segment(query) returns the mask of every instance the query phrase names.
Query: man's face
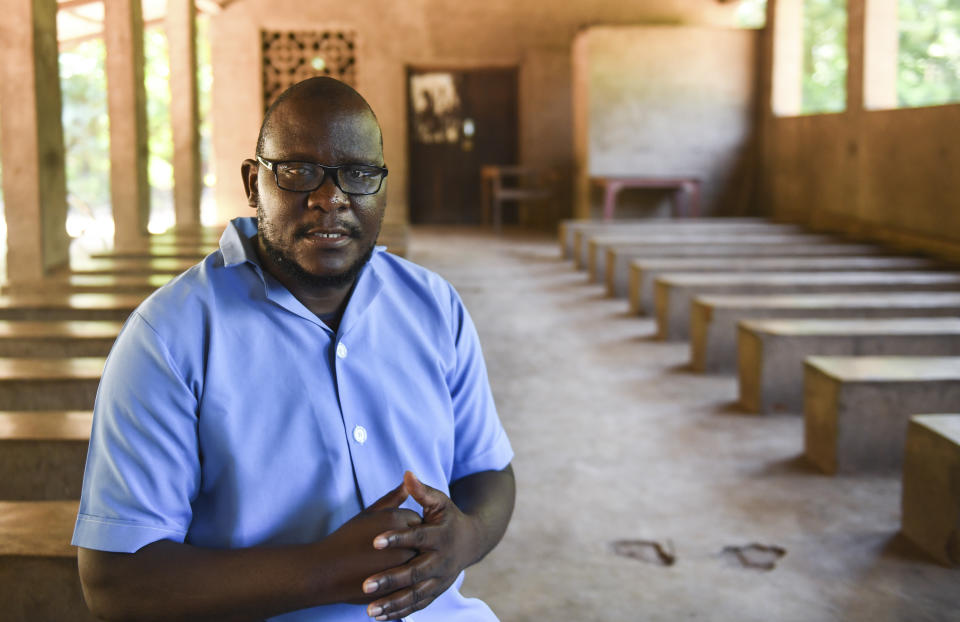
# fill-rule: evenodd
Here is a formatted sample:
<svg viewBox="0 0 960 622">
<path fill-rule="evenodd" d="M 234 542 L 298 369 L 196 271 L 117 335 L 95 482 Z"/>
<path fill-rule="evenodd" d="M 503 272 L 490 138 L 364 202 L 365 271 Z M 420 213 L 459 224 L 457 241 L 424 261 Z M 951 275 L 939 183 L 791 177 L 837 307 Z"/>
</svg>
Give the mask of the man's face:
<svg viewBox="0 0 960 622">
<path fill-rule="evenodd" d="M 278 270 L 302 287 L 339 287 L 351 284 L 370 256 L 380 228 L 385 207 L 386 180 L 377 195 L 349 195 L 340 190 L 329 176 L 318 189 L 312 192 L 292 192 L 278 187 L 274 173 L 262 165 L 250 163 L 257 167 L 256 192 L 248 196 L 257 209 L 260 244 L 268 257 L 268 268 L 272 273 Z M 333 166 L 348 164 L 384 165 L 379 129 L 373 116 L 362 106 L 333 109 L 320 103 L 289 101 L 275 110 L 264 143 L 262 157 L 272 161 L 303 161 Z"/>
</svg>

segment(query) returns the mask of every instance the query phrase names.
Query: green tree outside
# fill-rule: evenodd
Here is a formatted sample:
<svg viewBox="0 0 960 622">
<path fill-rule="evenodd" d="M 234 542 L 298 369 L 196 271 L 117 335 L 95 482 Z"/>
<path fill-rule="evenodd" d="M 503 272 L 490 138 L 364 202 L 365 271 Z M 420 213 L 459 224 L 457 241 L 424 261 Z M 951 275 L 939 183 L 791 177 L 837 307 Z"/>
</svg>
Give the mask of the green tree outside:
<svg viewBox="0 0 960 622">
<path fill-rule="evenodd" d="M 106 54 L 103 38 L 86 40 L 60 52 L 60 68 L 68 198 L 68 232 L 73 238 L 88 233 L 108 244 L 112 236 L 112 220 L 110 186 L 109 122 L 105 65 Z M 173 193 L 173 146 L 170 116 L 169 55 L 167 37 L 161 27 L 151 27 L 144 31 L 145 80 L 149 147 L 148 175 L 151 188 L 151 229 L 158 231 L 174 224 Z M 198 21 L 198 91 L 201 120 L 200 126 L 202 171 L 208 171 L 210 159 L 210 129 L 209 114 L 212 79 L 207 35 L 209 19 L 201 17 Z"/>
<path fill-rule="evenodd" d="M 847 42 L 847 9 L 846 0 L 803 0 L 803 39 L 804 43 L 801 110 L 802 114 L 842 112 L 846 108 Z"/>
<path fill-rule="evenodd" d="M 924 106 L 960 102 L 960 0 L 899 0 L 899 44 L 897 86 L 898 104 L 902 107 Z"/>
<path fill-rule="evenodd" d="M 766 24 L 766 10 L 767 0 L 741 0 L 737 7 L 735 19 L 736 25 L 742 28 L 758 29 L 763 28 Z"/>
</svg>

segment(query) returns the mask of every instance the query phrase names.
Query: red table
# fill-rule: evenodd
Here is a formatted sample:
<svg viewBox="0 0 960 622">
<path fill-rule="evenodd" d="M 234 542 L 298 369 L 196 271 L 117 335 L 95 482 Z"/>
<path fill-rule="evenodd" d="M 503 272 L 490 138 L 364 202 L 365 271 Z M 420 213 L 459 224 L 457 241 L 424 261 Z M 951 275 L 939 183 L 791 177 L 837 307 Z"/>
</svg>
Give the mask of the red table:
<svg viewBox="0 0 960 622">
<path fill-rule="evenodd" d="M 591 185 L 602 187 L 604 191 L 603 214 L 604 221 L 613 219 L 617 196 L 622 189 L 631 188 L 670 189 L 676 190 L 673 197 L 673 217 L 699 217 L 700 179 L 691 177 L 683 178 L 640 177 L 619 177 L 597 176 L 589 178 Z"/>
</svg>

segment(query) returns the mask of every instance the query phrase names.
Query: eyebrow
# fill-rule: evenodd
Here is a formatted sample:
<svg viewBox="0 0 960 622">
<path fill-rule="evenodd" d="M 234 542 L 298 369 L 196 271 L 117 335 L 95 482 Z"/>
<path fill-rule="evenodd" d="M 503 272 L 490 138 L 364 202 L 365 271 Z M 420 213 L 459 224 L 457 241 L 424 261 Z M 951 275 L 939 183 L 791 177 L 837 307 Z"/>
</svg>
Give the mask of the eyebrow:
<svg viewBox="0 0 960 622">
<path fill-rule="evenodd" d="M 321 162 L 313 158 L 297 153 L 290 155 L 286 155 L 279 157 L 269 157 L 263 154 L 260 154 L 262 158 L 278 162 L 288 162 L 292 161 L 299 162 L 306 162 L 320 164 L 328 164 L 325 162 Z M 361 158 L 345 158 L 335 165 L 357 164 L 370 165 L 380 167 L 385 167 L 384 159 L 369 158 L 371 159 Z"/>
</svg>

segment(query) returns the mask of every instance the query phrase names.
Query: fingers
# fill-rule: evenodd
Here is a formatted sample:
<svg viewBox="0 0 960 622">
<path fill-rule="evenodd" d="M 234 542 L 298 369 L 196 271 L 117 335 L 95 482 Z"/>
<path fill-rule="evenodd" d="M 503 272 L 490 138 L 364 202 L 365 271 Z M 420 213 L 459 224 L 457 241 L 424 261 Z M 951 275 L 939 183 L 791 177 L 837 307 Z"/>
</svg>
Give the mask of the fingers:
<svg viewBox="0 0 960 622">
<path fill-rule="evenodd" d="M 435 548 L 436 544 L 435 540 L 440 531 L 438 527 L 414 523 L 410 525 L 413 529 L 387 531 L 377 535 L 372 542 L 375 549 L 398 548 L 407 548 L 421 550 Z"/>
<path fill-rule="evenodd" d="M 401 589 L 408 588 L 427 579 L 432 578 L 432 568 L 435 555 L 431 554 L 421 554 L 409 562 L 401 566 L 379 573 L 368 578 L 362 583 L 362 589 L 365 594 L 391 594 Z"/>
<path fill-rule="evenodd" d="M 430 579 L 408 588 L 392 593 L 389 597 L 370 603 L 367 608 L 367 614 L 378 621 L 399 619 L 426 607 L 450 585 L 442 585 L 437 579 Z"/>
<path fill-rule="evenodd" d="M 404 483 L 401 484 L 387 493 L 366 509 L 373 511 L 399 507 L 409 496 Z"/>
</svg>

